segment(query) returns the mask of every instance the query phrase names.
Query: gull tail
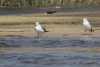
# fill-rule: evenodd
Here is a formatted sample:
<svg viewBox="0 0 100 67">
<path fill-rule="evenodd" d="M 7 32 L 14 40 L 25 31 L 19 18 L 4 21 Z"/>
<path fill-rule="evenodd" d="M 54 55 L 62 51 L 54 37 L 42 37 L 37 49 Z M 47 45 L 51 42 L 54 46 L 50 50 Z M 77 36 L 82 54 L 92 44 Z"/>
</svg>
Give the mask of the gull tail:
<svg viewBox="0 0 100 67">
<path fill-rule="evenodd" d="M 43 31 L 46 32 L 50 32 L 48 31 Z"/>
<path fill-rule="evenodd" d="M 57 12 L 58 11 L 54 11 L 53 13 Z"/>
<path fill-rule="evenodd" d="M 91 32 L 95 32 L 94 31 L 91 27 Z"/>
</svg>

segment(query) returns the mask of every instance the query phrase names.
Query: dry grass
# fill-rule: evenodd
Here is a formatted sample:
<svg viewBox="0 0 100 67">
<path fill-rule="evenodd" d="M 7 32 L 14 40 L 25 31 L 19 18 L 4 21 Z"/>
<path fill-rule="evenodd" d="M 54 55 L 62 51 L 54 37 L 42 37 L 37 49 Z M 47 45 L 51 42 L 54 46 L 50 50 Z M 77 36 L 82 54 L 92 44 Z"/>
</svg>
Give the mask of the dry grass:
<svg viewBox="0 0 100 67">
<path fill-rule="evenodd" d="M 57 24 L 62 23 L 66 23 L 75 22 L 76 23 L 84 18 L 85 17 L 79 17 L 81 18 L 77 17 L 29 17 L 15 16 L 9 16 L 11 17 L 7 16 L 3 16 L 1 17 L 0 18 L 0 23 L 2 24 L 6 23 L 4 24 L 12 24 L 23 23 L 21 24 L 28 23 L 26 24 L 30 23 L 34 23 L 33 24 L 38 21 L 38 22 L 43 23 L 59 23 Z M 93 19 L 94 19 L 94 18 L 93 17 Z M 95 19 L 96 19 L 96 18 L 95 17 Z"/>
<path fill-rule="evenodd" d="M 68 23 L 72 21 L 76 22 L 78 18 L 79 20 L 83 18 L 82 16 L 80 19 L 77 17 L 30 17 L 16 16 L 9 16 L 11 17 L 7 16 L 1 16 L 0 19 L 0 23 L 3 24 L 16 24 L 21 23 L 22 24 L 26 23 L 29 24 L 33 23 L 33 24 L 38 21 L 38 22 L 43 23 Z"/>
<path fill-rule="evenodd" d="M 32 25 L 36 23 L 37 21 L 41 23 L 42 24 L 80 24 L 80 21 L 82 23 L 83 22 L 83 18 L 87 18 L 91 24 L 95 24 L 99 25 L 100 23 L 99 24 L 100 18 L 100 11 L 83 11 L 79 12 L 81 11 L 77 11 L 75 12 L 59 12 L 54 14 L 48 15 L 44 15 L 43 13 L 35 14 L 28 14 L 14 15 L 4 15 L 0 16 L 0 25 L 19 25 L 32 24 Z"/>
<path fill-rule="evenodd" d="M 62 13 L 58 14 L 56 16 L 56 13 L 53 17 L 53 15 L 49 15 L 35 14 L 28 15 L 28 14 L 18 16 L 18 15 L 3 16 L 0 16 L 0 24 L 2 25 L 6 24 L 7 25 L 17 25 L 22 24 L 20 25 L 25 24 L 33 24 L 38 21 L 39 22 L 43 24 L 56 24 L 54 23 L 59 24 L 79 24 L 79 23 L 84 21 L 81 19 L 86 18 L 90 21 L 90 22 L 94 24 L 95 23 L 99 23 L 100 19 L 100 17 L 95 17 L 81 16 L 76 15 L 76 16 L 73 15 L 72 17 L 72 15 L 68 13 L 66 14 L 60 14 Z"/>
</svg>

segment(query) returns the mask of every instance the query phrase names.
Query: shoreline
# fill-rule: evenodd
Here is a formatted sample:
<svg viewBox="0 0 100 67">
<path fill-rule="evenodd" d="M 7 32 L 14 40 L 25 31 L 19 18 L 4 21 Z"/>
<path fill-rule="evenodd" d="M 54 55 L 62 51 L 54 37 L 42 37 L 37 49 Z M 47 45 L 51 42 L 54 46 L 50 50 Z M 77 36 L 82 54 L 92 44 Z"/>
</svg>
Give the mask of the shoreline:
<svg viewBox="0 0 100 67">
<path fill-rule="evenodd" d="M 0 35 L 5 35 L 3 36 L 10 35 L 30 35 L 37 36 L 37 35 L 34 28 L 35 28 L 35 22 L 38 22 L 36 21 L 40 22 L 41 25 L 45 25 L 46 29 L 51 32 L 46 33 L 45 32 L 43 36 L 48 35 L 60 35 L 64 36 L 71 35 L 83 35 L 85 34 L 82 23 L 83 22 L 83 18 L 87 18 L 91 24 L 93 29 L 94 30 L 93 35 L 100 35 L 99 26 L 100 26 L 100 11 L 74 11 L 72 12 L 59 12 L 57 13 L 44 15 L 43 13 L 35 14 L 28 14 L 12 15 L 6 15 L 0 16 Z M 87 31 L 86 34 L 88 35 L 91 33 Z M 2 25 L 2 24 L 6 24 L 7 25 Z M 10 25 L 13 24 L 15 25 Z"/>
<path fill-rule="evenodd" d="M 85 35 L 85 32 L 82 25 L 56 25 L 58 24 L 54 25 L 50 25 L 46 24 L 45 26 L 48 31 L 49 31 L 51 32 L 44 33 L 43 36 L 47 35 L 51 36 L 49 35 L 59 35 L 63 36 L 74 35 Z M 21 36 L 26 35 L 37 36 L 37 32 L 36 34 L 35 30 L 34 26 L 35 27 L 34 25 L 32 30 L 32 28 L 30 29 L 1 29 L 0 31 L 0 35 L 6 36 L 11 35 L 17 35 Z M 91 28 L 95 31 L 91 34 L 93 35 L 99 35 L 100 33 L 100 28 L 99 30 L 100 27 L 93 27 Z M 90 35 L 91 33 L 88 31 L 87 30 L 86 35 Z"/>
<path fill-rule="evenodd" d="M 76 11 L 62 12 L 56 12 L 58 13 L 44 15 L 43 13 L 29 14 L 24 14 L 10 15 L 1 15 L 0 18 L 0 25 L 31 25 L 36 23 L 34 22 L 38 22 L 37 21 L 41 23 L 42 24 L 64 24 L 71 25 L 69 24 L 75 25 L 73 24 L 77 25 L 75 24 L 80 24 L 80 22 L 83 22 L 83 18 L 86 18 L 90 21 L 91 25 L 100 25 L 99 20 L 100 22 L 100 11 L 99 10 L 97 11 Z"/>
</svg>

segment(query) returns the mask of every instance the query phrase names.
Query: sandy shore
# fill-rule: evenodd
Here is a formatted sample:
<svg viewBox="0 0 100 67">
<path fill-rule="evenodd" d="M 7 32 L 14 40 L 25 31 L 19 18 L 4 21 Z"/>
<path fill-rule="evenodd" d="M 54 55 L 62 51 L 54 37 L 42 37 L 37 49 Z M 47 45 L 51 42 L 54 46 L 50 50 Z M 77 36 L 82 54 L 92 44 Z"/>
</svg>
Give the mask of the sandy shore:
<svg viewBox="0 0 100 67">
<path fill-rule="evenodd" d="M 47 23 L 45 24 L 41 24 L 46 26 L 44 27 L 46 27 L 48 31 L 51 31 L 43 34 L 45 35 L 43 36 L 48 35 L 65 35 L 63 36 L 70 35 L 84 35 L 85 33 L 84 28 L 83 30 L 82 22 L 81 24 L 79 23 L 84 21 L 82 20 L 84 17 L 88 18 L 88 19 L 92 25 L 93 27 L 93 31 L 94 29 L 93 35 L 99 35 L 100 33 L 100 26 L 99 28 L 100 21 L 99 23 L 100 19 L 100 11 L 75 11 L 73 12 L 58 12 L 54 14 L 50 15 L 44 15 L 43 13 L 35 14 L 29 14 L 13 15 L 4 15 L 0 16 L 0 23 L 3 24 L 3 23 L 8 24 L 16 24 L 14 25 L 0 25 L 0 33 L 1 37 L 3 35 L 31 35 L 35 36 L 37 35 L 34 28 L 35 28 L 34 22 L 35 23 L 37 21 L 39 21 L 41 23 Z M 91 33 L 87 31 L 86 35 L 87 34 L 88 35 Z M 28 24 L 23 25 L 25 24 L 23 23 L 32 23 L 28 25 Z M 61 24 L 53 24 L 55 23 L 63 23 Z M 19 25 L 15 25 L 17 24 L 19 23 Z"/>
<path fill-rule="evenodd" d="M 85 32 L 82 25 L 65 25 L 55 24 L 51 24 L 47 25 L 49 24 L 43 24 L 45 25 L 47 30 L 51 32 L 44 33 L 44 37 L 46 35 L 64 35 L 62 36 L 71 35 L 84 35 L 85 33 Z M 34 25 L 32 30 L 32 28 L 30 29 L 1 29 L 0 31 L 0 35 L 29 35 L 36 36 L 37 35 L 34 28 Z M 95 35 L 99 35 L 100 33 L 100 27 L 93 27 L 94 32 L 91 34 Z M 87 31 L 86 34 L 88 35 L 91 33 Z"/>
</svg>

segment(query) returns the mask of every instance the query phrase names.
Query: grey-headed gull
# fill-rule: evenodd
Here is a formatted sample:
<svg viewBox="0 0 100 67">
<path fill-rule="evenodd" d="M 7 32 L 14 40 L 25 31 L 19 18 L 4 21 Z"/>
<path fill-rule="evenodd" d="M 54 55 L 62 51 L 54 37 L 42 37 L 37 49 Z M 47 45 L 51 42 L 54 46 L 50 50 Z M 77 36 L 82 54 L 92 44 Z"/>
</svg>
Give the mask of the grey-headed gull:
<svg viewBox="0 0 100 67">
<path fill-rule="evenodd" d="M 93 31 L 94 32 L 94 30 L 92 30 L 91 24 L 89 22 L 85 17 L 83 20 L 83 25 L 86 33 L 86 30 L 91 31 L 91 36 Z"/>
<path fill-rule="evenodd" d="M 35 26 L 35 30 L 38 35 L 38 39 L 40 34 L 42 39 L 42 35 L 45 33 L 43 32 L 48 32 L 50 31 L 46 31 L 46 30 L 45 26 L 39 24 L 41 23 L 37 22 L 36 22 Z"/>
</svg>

